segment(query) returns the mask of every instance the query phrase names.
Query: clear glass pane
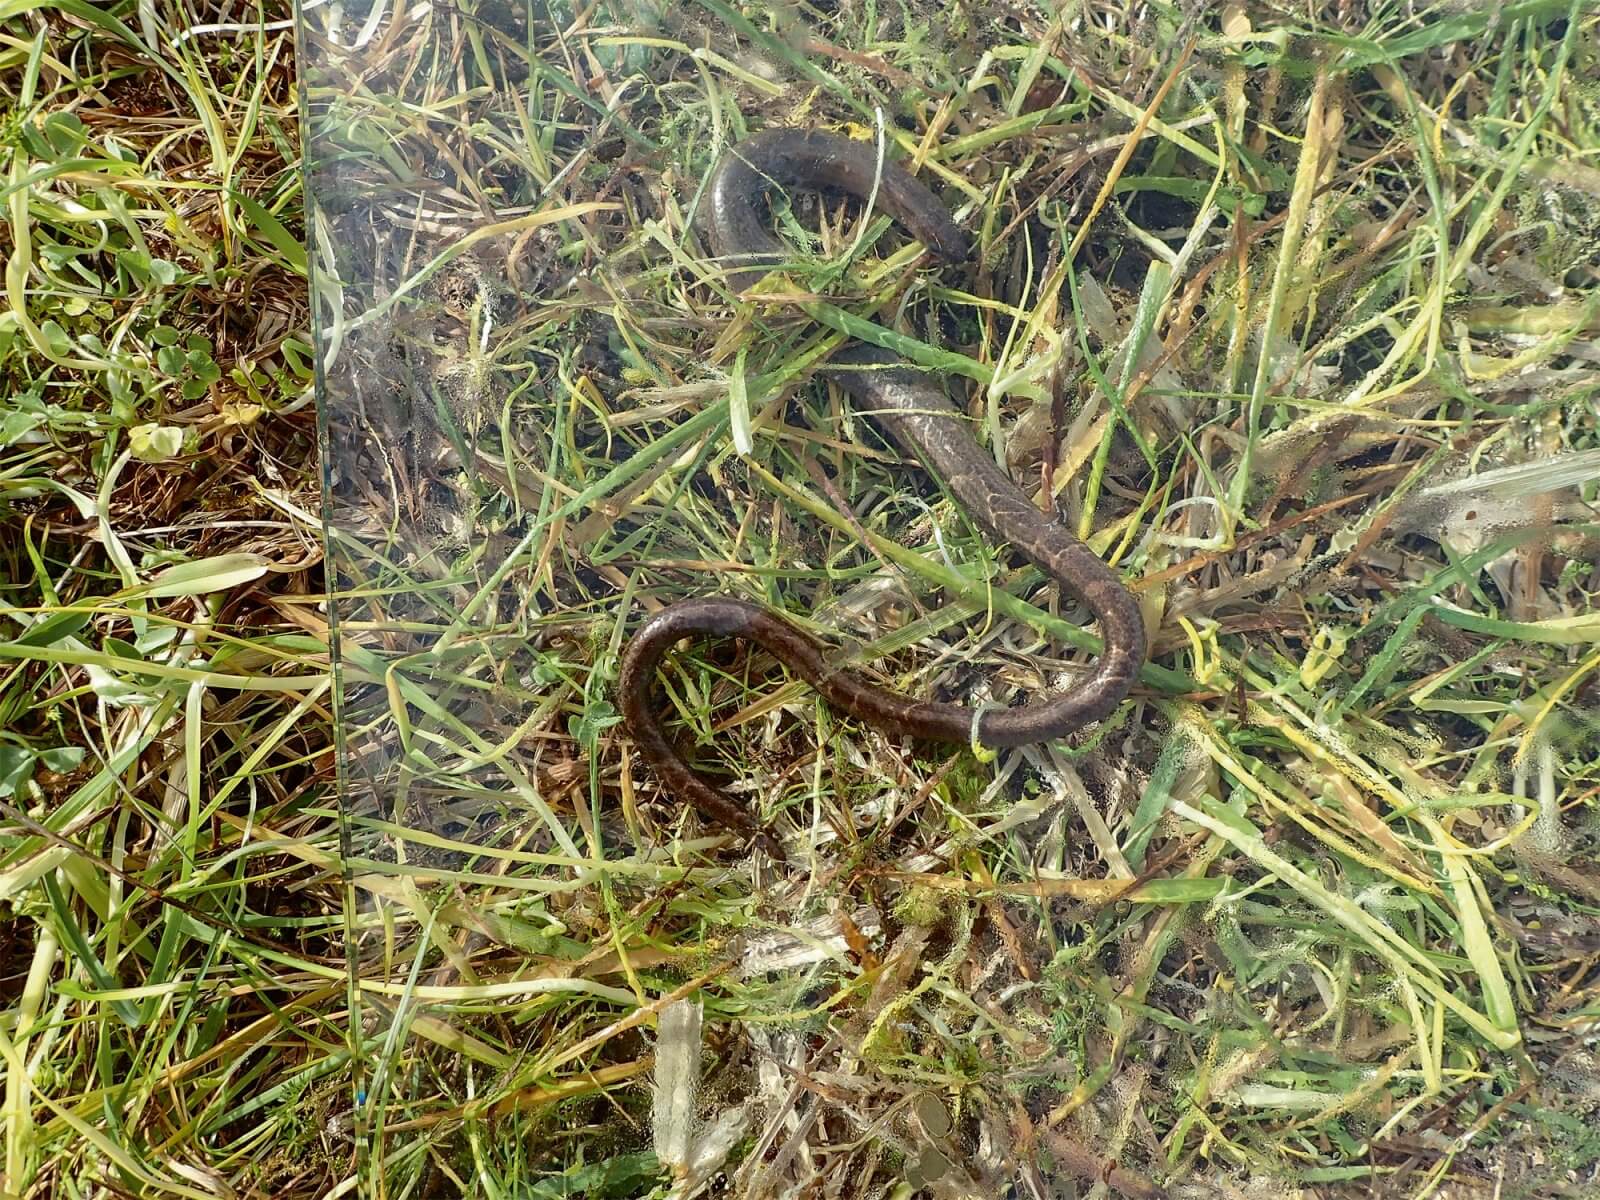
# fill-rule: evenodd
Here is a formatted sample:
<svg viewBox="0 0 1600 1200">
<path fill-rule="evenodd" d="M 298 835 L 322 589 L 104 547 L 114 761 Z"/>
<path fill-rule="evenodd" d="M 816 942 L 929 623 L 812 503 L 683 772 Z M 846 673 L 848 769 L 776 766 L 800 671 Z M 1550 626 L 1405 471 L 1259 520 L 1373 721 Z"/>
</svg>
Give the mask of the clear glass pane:
<svg viewBox="0 0 1600 1200">
<path fill-rule="evenodd" d="M 1036 22 L 988 19 L 982 33 L 897 6 L 747 11 L 718 0 L 309 5 L 302 14 L 311 239 L 338 654 L 343 824 L 350 863 L 352 1001 L 361 1008 L 357 1130 L 365 1195 L 648 1196 L 709 1181 L 715 1195 L 1056 1195 L 1111 1168 L 1086 1131 L 1103 1130 L 1132 1188 L 1157 1164 L 1149 1145 L 1115 1129 L 1123 1098 L 1073 1106 L 1116 1038 L 1079 925 L 1094 920 L 1106 947 L 1136 929 L 1140 913 L 1082 904 L 1116 898 L 1150 837 L 1084 839 L 1077 760 L 1123 735 L 982 755 L 896 740 L 832 710 L 757 648 L 732 643 L 686 645 L 660 674 L 658 703 L 677 742 L 791 851 L 785 866 L 661 787 L 618 726 L 617 661 L 641 619 L 680 599 L 720 592 L 785 614 L 855 669 L 919 698 L 1004 706 L 1071 683 L 1090 661 L 1075 613 L 1033 567 L 1009 559 L 816 368 L 852 334 L 873 326 L 998 381 L 991 406 L 967 378 L 950 387 L 1031 495 L 1083 468 L 1106 411 L 1052 406 L 1078 347 L 1069 314 L 1037 308 L 1044 282 L 1075 303 L 1058 269 L 1080 197 L 989 192 L 1006 154 L 980 154 L 984 129 L 1016 127 L 1015 157 L 1038 153 L 1025 132 L 1077 110 L 1071 73 L 1053 59 L 1023 117 L 974 123 L 962 94 L 994 61 L 1025 62 Z M 904 233 L 842 198 L 795 195 L 772 206 L 797 253 L 785 294 L 746 304 L 713 264 L 701 221 L 712 166 L 756 130 L 820 125 L 912 163 L 962 225 L 1004 232 L 987 259 L 935 271 Z M 1100 494 L 1094 551 L 1130 559 L 1139 493 Z M 1079 301 L 1105 346 L 1123 345 L 1137 306 L 1081 279 Z M 1167 370 L 1135 340 L 1114 371 Z M 1171 672 L 1152 677 L 1175 691 L 1196 685 Z M 1152 271 L 1150 305 L 1172 279 Z M 986 878 L 1006 901 L 972 895 Z"/>
</svg>

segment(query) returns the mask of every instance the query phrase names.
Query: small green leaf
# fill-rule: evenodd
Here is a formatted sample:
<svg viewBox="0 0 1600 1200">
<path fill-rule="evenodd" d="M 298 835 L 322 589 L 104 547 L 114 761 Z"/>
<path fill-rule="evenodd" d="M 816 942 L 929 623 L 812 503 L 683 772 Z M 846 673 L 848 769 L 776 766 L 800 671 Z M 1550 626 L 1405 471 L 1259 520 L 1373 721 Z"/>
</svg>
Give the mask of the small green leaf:
<svg viewBox="0 0 1600 1200">
<path fill-rule="evenodd" d="M 136 636 L 134 646 L 141 660 L 147 660 L 174 646 L 180 638 L 181 631 L 178 626 L 170 624 L 151 624 Z"/>
<path fill-rule="evenodd" d="M 272 561 L 261 555 L 248 553 L 233 553 L 176 565 L 160 572 L 145 585 L 133 590 L 140 596 L 156 598 L 203 595 L 231 590 L 252 582 L 266 574 Z"/>
<path fill-rule="evenodd" d="M 116 255 L 116 263 L 139 283 L 149 284 L 151 275 L 151 256 L 145 251 L 131 248 L 118 251 Z"/>
<path fill-rule="evenodd" d="M 17 443 L 46 422 L 43 414 L 18 411 L 14 409 L 0 409 L 0 447 L 6 447 Z"/>
<path fill-rule="evenodd" d="M 37 620 L 10 644 L 18 646 L 41 647 L 54 644 L 78 633 L 89 623 L 92 613 L 86 610 L 55 613 Z"/>
<path fill-rule="evenodd" d="M 81 766 L 85 757 L 85 750 L 80 747 L 58 747 L 39 753 L 38 761 L 49 771 L 59 774 L 71 772 Z"/>
<path fill-rule="evenodd" d="M 36 755 L 30 750 L 10 743 L 0 743 L 0 797 L 8 797 L 13 795 L 31 779 Z"/>
<path fill-rule="evenodd" d="M 72 344 L 69 336 L 60 324 L 53 320 L 46 320 L 40 324 L 40 330 L 47 344 L 47 352 L 54 357 L 65 357 L 71 353 Z"/>
<path fill-rule="evenodd" d="M 103 639 L 101 648 L 112 656 L 133 661 L 142 661 L 143 657 L 135 646 L 124 639 L 113 636 L 108 636 Z"/>
<path fill-rule="evenodd" d="M 48 160 L 55 158 L 55 152 L 43 135 L 42 131 L 30 125 L 25 125 L 20 131 L 21 140 L 30 157 L 37 159 Z"/>
<path fill-rule="evenodd" d="M 152 463 L 167 461 L 178 456 L 182 449 L 183 431 L 176 427 L 148 423 L 137 426 L 130 430 L 130 448 L 134 457 L 141 461 Z"/>
<path fill-rule="evenodd" d="M 749 456 L 753 448 L 750 406 L 747 382 L 746 359 L 746 347 L 741 346 L 737 352 L 734 366 L 729 383 L 729 414 L 732 437 L 736 451 L 742 457 Z"/>
<path fill-rule="evenodd" d="M 608 700 L 596 700 L 591 703 L 583 714 L 572 717 L 569 722 L 569 731 L 574 740 L 591 752 L 597 747 L 599 736 L 604 730 L 619 723 L 622 719 Z"/>
<path fill-rule="evenodd" d="M 88 142 L 86 129 L 81 119 L 71 112 L 53 112 L 43 120 L 43 131 L 54 153 L 51 157 L 69 156 L 85 148 Z"/>
<path fill-rule="evenodd" d="M 291 235 L 276 217 L 256 200 L 241 193 L 229 192 L 230 196 L 240 207 L 250 222 L 266 242 L 279 251 L 287 265 L 298 273 L 305 274 L 307 270 L 307 261 L 305 249 L 298 239 Z"/>
<path fill-rule="evenodd" d="M 54 272 L 68 266 L 85 253 L 82 247 L 54 243 L 40 246 L 39 251 L 42 258 Z M 74 315 L 70 300 L 67 315 Z"/>
</svg>

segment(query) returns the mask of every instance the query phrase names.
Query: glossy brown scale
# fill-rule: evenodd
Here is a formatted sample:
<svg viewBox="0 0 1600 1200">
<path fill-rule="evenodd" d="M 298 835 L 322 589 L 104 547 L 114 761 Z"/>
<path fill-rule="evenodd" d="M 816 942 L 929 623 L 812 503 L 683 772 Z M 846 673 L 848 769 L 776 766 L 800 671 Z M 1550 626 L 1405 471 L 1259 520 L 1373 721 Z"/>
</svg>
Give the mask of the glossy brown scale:
<svg viewBox="0 0 1600 1200">
<path fill-rule="evenodd" d="M 1111 714 L 1127 695 L 1144 660 L 1146 641 L 1141 609 L 1116 574 L 1051 516 L 1039 510 L 974 439 L 959 409 L 919 370 L 879 347 L 854 345 L 835 355 L 829 371 L 907 454 L 921 458 L 981 529 L 1022 553 L 1092 612 L 1099 623 L 1104 647 L 1091 674 L 1069 692 L 1019 707 L 977 711 L 965 706 L 914 700 L 832 665 L 827 652 L 794 626 L 768 610 L 740 599 L 705 597 L 677 602 L 643 623 L 624 653 L 619 680 L 620 706 L 627 731 L 666 789 L 713 821 L 751 833 L 774 857 L 784 857 L 775 839 L 732 799 L 693 770 L 670 742 L 650 701 L 652 679 L 667 649 L 685 637 L 737 637 L 756 642 L 817 690 L 833 706 L 888 734 L 953 743 L 1006 747 L 1054 739 Z M 960 261 L 972 244 L 931 192 L 892 162 L 880 164 L 873 145 L 822 133 L 782 130 L 755 135 L 737 146 L 718 167 L 710 185 L 708 230 L 711 246 L 738 287 L 748 287 L 789 254 L 767 225 L 763 195 L 768 189 L 833 189 L 867 200 L 877 182 L 876 203 L 944 261 Z"/>
</svg>

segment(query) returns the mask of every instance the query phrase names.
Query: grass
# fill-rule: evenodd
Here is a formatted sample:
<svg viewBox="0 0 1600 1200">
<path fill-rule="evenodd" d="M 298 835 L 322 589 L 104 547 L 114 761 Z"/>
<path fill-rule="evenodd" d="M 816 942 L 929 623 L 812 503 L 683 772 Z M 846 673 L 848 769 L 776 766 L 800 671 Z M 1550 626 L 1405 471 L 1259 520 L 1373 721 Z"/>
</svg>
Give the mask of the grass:
<svg viewBox="0 0 1600 1200">
<path fill-rule="evenodd" d="M 627 1197 L 702 1194 L 1549 1197 L 1600 1193 L 1600 873 L 1594 865 L 1600 776 L 1600 90 L 1600 15 L 1582 5 L 1178 9 L 856 6 L 521 4 L 421 5 L 399 26 L 319 4 L 298 39 L 282 7 L 16 4 L 0 9 L 6 174 L 0 418 L 0 900 L 4 900 L 2 1196 Z M 818 368 L 847 337 L 890 343 L 970 390 L 976 432 L 1138 589 L 1155 641 L 1136 694 L 1102 729 L 990 758 L 895 743 L 836 715 L 762 656 L 725 643 L 684 646 L 660 681 L 680 741 L 788 840 L 797 869 L 778 873 L 658 790 L 615 725 L 616 658 L 643 613 L 715 589 L 779 608 L 873 676 L 913 693 L 1000 704 L 1070 681 L 1091 639 L 1048 585 L 979 535 L 918 466 L 901 461 Z M 711 164 L 746 131 L 795 122 L 873 137 L 880 129 L 980 238 L 967 269 L 931 272 L 891 225 L 837 204 L 778 206 L 798 260 L 758 298 L 729 292 L 693 224 Z"/>
</svg>

